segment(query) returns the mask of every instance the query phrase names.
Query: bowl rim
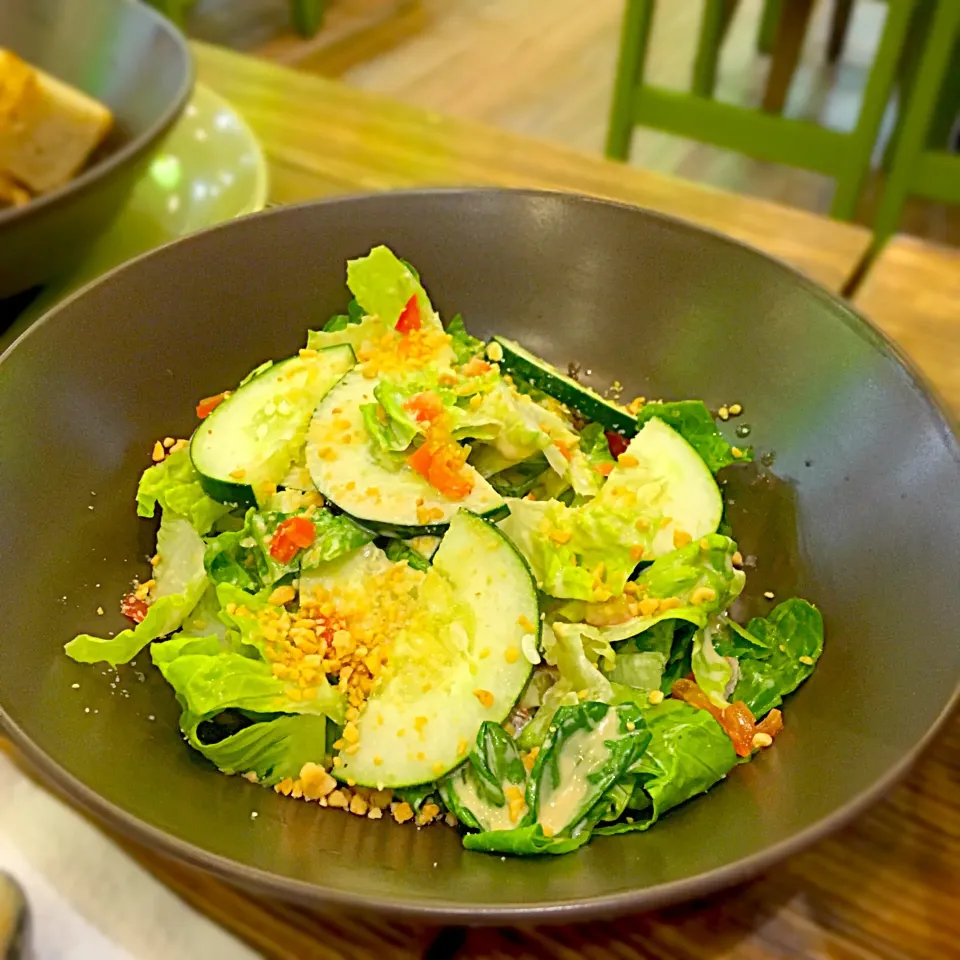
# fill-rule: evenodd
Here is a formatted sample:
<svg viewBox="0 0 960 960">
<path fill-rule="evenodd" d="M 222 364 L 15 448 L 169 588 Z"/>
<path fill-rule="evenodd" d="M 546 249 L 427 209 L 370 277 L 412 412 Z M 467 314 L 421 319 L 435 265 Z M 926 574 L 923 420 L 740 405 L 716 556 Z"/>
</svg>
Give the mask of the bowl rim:
<svg viewBox="0 0 960 960">
<path fill-rule="evenodd" d="M 128 8 L 136 10 L 135 16 L 144 16 L 154 21 L 174 42 L 183 54 L 185 68 L 179 89 L 171 102 L 148 127 L 120 148 L 53 191 L 32 199 L 22 206 L 0 209 L 0 228 L 69 200 L 119 168 L 135 160 L 152 148 L 172 126 L 186 107 L 193 90 L 196 72 L 193 57 L 186 37 L 165 17 L 147 3 L 136 0 L 119 0 Z"/>
<path fill-rule="evenodd" d="M 849 823 L 904 778 L 960 706 L 960 676 L 953 691 L 934 721 L 916 743 L 874 782 L 836 810 L 787 838 L 731 863 L 680 880 L 586 899 L 557 900 L 525 905 L 481 904 L 467 905 L 450 900 L 416 900 L 407 896 L 368 896 L 278 875 L 205 850 L 150 824 L 109 801 L 60 766 L 11 719 L 0 703 L 0 726 L 60 796 L 64 796 L 110 828 L 140 844 L 172 856 L 242 888 L 313 907 L 334 906 L 358 912 L 375 912 L 386 916 L 451 925 L 560 924 L 589 921 L 656 909 L 701 897 L 748 880 Z M 148 257 L 200 235 L 230 229 L 249 219 L 284 216 L 285 211 L 368 202 L 399 194 L 411 198 L 507 194 L 530 198 L 562 198 L 632 211 L 686 232 L 703 233 L 773 262 L 791 273 L 799 284 L 818 299 L 840 307 L 837 318 L 870 339 L 871 344 L 899 364 L 936 418 L 960 468 L 960 422 L 953 416 L 939 392 L 900 347 L 849 302 L 786 261 L 721 232 L 672 215 L 634 205 L 567 191 L 466 186 L 410 189 L 376 193 L 356 193 L 273 207 L 199 231 L 144 253 L 98 277 L 68 296 L 17 336 L 0 354 L 0 368 L 19 343 L 91 288 Z"/>
</svg>

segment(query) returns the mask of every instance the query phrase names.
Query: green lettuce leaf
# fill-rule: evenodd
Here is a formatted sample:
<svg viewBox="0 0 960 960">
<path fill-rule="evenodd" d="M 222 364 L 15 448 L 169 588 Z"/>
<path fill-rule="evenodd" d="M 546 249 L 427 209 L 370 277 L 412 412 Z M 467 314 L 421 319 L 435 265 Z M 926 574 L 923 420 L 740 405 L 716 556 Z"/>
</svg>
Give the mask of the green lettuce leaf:
<svg viewBox="0 0 960 960">
<path fill-rule="evenodd" d="M 462 839 L 464 849 L 495 854 L 520 856 L 545 854 L 560 855 L 572 852 L 590 841 L 591 832 L 587 830 L 581 831 L 578 835 L 565 837 L 547 836 L 539 824 L 533 824 L 511 830 L 486 831 L 479 833 L 466 833 Z"/>
<path fill-rule="evenodd" d="M 391 538 L 384 547 L 387 558 L 393 562 L 398 563 L 405 560 L 411 568 L 425 572 L 430 569 L 431 563 L 425 556 L 401 539 Z"/>
<path fill-rule="evenodd" d="M 526 794 L 527 813 L 518 827 L 510 830 L 494 830 L 464 837 L 464 846 L 469 849 L 511 854 L 566 853 L 584 843 L 602 817 L 609 814 L 611 805 L 619 802 L 611 794 L 646 749 L 651 737 L 640 711 L 633 702 L 615 705 L 587 701 L 558 709 L 529 776 Z"/>
<path fill-rule="evenodd" d="M 646 691 L 659 690 L 667 659 L 665 655 L 656 651 L 634 652 L 617 652 L 613 669 L 607 674 L 609 681 Z"/>
<path fill-rule="evenodd" d="M 605 653 L 612 658 L 613 651 L 596 629 L 585 624 L 555 623 L 551 626 L 545 623 L 541 632 L 545 659 L 559 670 L 559 680 L 542 695 L 541 704 L 535 715 L 519 734 L 518 742 L 525 751 L 543 743 L 557 711 L 564 706 L 575 706 L 582 701 L 609 703 L 613 697 L 613 690 L 609 680 L 596 664 Z"/>
<path fill-rule="evenodd" d="M 580 432 L 580 443 L 581 449 L 589 464 L 594 468 L 607 464 L 614 464 L 615 460 L 610 451 L 609 444 L 602 425 L 595 422 L 586 425 Z"/>
<path fill-rule="evenodd" d="M 85 663 L 106 662 L 113 666 L 128 662 L 150 643 L 177 630 L 199 601 L 207 586 L 206 574 L 203 563 L 204 542 L 188 520 L 163 512 L 158 533 L 158 560 L 155 570 L 156 585 L 155 598 L 142 622 L 109 638 L 101 638 L 82 633 L 65 645 L 65 652 L 74 660 Z"/>
<path fill-rule="evenodd" d="M 482 724 L 473 749 L 469 755 L 468 760 L 440 783 L 440 792 L 445 804 L 458 818 L 464 826 L 479 831 L 512 829 L 526 812 L 526 807 L 515 809 L 512 817 L 506 790 L 514 786 L 524 797 L 526 790 L 527 774 L 514 739 L 497 724 L 487 721 Z"/>
<path fill-rule="evenodd" d="M 352 324 L 360 324 L 364 318 L 364 312 L 355 298 L 350 301 L 347 314 L 340 314 L 332 316 L 323 327 L 323 332 L 334 333 L 345 330 Z"/>
<path fill-rule="evenodd" d="M 303 551 L 300 558 L 300 571 L 307 571 L 362 547 L 374 540 L 374 535 L 349 517 L 343 514 L 335 515 L 328 510 L 315 512 L 310 518 L 315 528 L 315 539 L 312 545 Z"/>
<path fill-rule="evenodd" d="M 733 700 L 743 700 L 758 719 L 780 704 L 783 698 L 794 690 L 811 675 L 822 652 L 824 640 L 822 617 L 817 607 L 802 599 L 794 598 L 781 603 L 765 618 L 755 618 L 747 624 L 746 631 L 759 640 L 758 650 L 752 653 L 746 651 L 740 658 L 740 678 L 733 694 Z"/>
<path fill-rule="evenodd" d="M 542 453 L 537 453 L 531 457 L 496 473 L 487 478 L 490 484 L 501 496 L 519 499 L 525 496 L 533 490 L 550 469 L 550 465 Z"/>
<path fill-rule="evenodd" d="M 207 533 L 217 520 L 229 512 L 231 508 L 212 499 L 203 491 L 198 475 L 192 465 L 188 447 L 169 455 L 161 462 L 145 470 L 140 479 L 137 492 L 137 514 L 142 517 L 153 517 L 158 502 L 162 509 L 186 518 L 201 535 Z"/>
<path fill-rule="evenodd" d="M 715 473 L 727 465 L 737 462 L 747 462 L 753 459 L 752 449 L 748 447 L 742 448 L 740 458 L 734 456 L 732 447 L 721 435 L 712 416 L 701 400 L 688 400 L 668 403 L 649 403 L 642 407 L 637 415 L 637 425 L 638 431 L 649 419 L 656 418 L 662 420 L 678 432 L 699 454 L 711 471 Z"/>
<path fill-rule="evenodd" d="M 735 658 L 724 657 L 714 648 L 714 638 L 720 630 L 719 619 L 711 618 L 707 625 L 696 632 L 691 653 L 691 665 L 695 680 L 700 687 L 716 705 L 723 707 L 728 703 L 727 697 L 728 687 L 734 676 L 734 670 L 739 667 Z"/>
<path fill-rule="evenodd" d="M 251 509 L 247 514 L 243 529 L 235 531 L 226 531 L 206 540 L 204 564 L 208 577 L 213 584 L 227 583 L 232 584 L 243 590 L 254 592 L 262 588 L 266 572 L 262 559 L 262 552 L 253 538 L 250 521 L 255 510 Z"/>
<path fill-rule="evenodd" d="M 717 722 L 707 711 L 699 710 L 681 701 L 667 699 L 657 706 L 645 705 L 642 710 L 651 738 L 646 750 L 629 771 L 635 776 L 635 790 L 627 806 L 639 812 L 627 820 L 594 829 L 596 834 L 607 835 L 647 829 L 666 811 L 707 790 L 726 775 L 737 763 L 737 756 L 730 740 Z"/>
<path fill-rule="evenodd" d="M 338 345 L 347 344 L 351 346 L 355 354 L 359 352 L 363 344 L 372 340 L 378 340 L 392 329 L 380 318 L 376 316 L 366 316 L 359 322 L 344 323 L 341 327 L 338 323 L 336 329 L 312 330 L 308 331 L 307 347 L 311 349 L 319 350 Z"/>
<path fill-rule="evenodd" d="M 356 300 L 366 315 L 378 317 L 391 328 L 395 326 L 410 297 L 417 296 L 422 322 L 427 323 L 433 318 L 433 323 L 439 323 L 428 297 L 415 272 L 388 248 L 382 245 L 373 248 L 367 256 L 347 261 L 347 283 Z"/>
<path fill-rule="evenodd" d="M 210 722 L 185 713 L 181 719 L 181 728 L 190 745 L 227 774 L 255 774 L 261 784 L 272 786 L 287 778 L 296 779 L 307 762 L 323 764 L 328 720 L 322 716 L 308 714 L 283 716 L 252 723 L 235 733 L 213 742 L 206 742 L 199 736 L 201 724 Z"/>
<path fill-rule="evenodd" d="M 452 338 L 452 345 L 455 355 L 457 364 L 461 365 L 466 363 L 474 357 L 482 355 L 485 348 L 484 342 L 472 336 L 467 332 L 461 315 L 457 313 L 447 326 L 447 332 Z"/>
<path fill-rule="evenodd" d="M 373 443 L 386 452 L 394 453 L 406 451 L 415 438 L 422 432 L 414 416 L 407 411 L 403 405 L 408 395 L 395 385 L 382 380 L 373 391 L 378 402 L 361 405 L 361 411 L 365 428 Z"/>
<path fill-rule="evenodd" d="M 342 695 L 325 680 L 316 685 L 316 696 L 312 699 L 293 700 L 286 692 L 287 683 L 274 676 L 270 664 L 264 660 L 225 649 L 217 637 L 199 638 L 178 636 L 150 647 L 153 662 L 173 688 L 184 711 L 193 717 L 211 718 L 229 708 L 256 713 L 297 713 L 328 716 L 340 725 L 344 721 L 345 705 Z"/>
</svg>

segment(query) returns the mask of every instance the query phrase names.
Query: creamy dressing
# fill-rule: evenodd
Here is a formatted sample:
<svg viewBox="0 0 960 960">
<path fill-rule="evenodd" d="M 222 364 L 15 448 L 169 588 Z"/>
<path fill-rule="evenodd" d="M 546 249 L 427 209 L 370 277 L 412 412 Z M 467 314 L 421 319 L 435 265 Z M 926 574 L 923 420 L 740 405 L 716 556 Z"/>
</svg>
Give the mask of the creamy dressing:
<svg viewBox="0 0 960 960">
<path fill-rule="evenodd" d="M 510 830 L 514 828 L 526 812 L 526 805 L 521 809 L 515 821 L 510 815 L 510 805 L 507 801 L 500 807 L 493 805 L 479 795 L 473 778 L 462 773 L 455 786 L 455 791 L 462 805 L 468 809 L 475 817 L 483 831 Z"/>
<path fill-rule="evenodd" d="M 554 788 L 551 774 L 545 770 L 539 801 L 538 821 L 547 833 L 557 834 L 569 826 L 584 810 L 595 786 L 587 780 L 588 775 L 603 766 L 608 760 L 610 750 L 605 746 L 605 741 L 619 738 L 619 712 L 611 707 L 601 722 L 591 730 L 579 730 L 570 736 L 560 747 L 557 766 L 559 770 L 559 784 Z"/>
</svg>

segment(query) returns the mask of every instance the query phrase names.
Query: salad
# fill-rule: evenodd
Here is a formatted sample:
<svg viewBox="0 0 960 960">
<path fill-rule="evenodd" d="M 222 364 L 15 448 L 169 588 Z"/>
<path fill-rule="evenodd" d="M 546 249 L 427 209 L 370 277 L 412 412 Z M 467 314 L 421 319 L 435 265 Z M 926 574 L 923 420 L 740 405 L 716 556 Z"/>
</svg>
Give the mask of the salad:
<svg viewBox="0 0 960 960">
<path fill-rule="evenodd" d="M 182 736 L 217 768 L 287 795 L 370 818 L 458 826 L 467 849 L 505 854 L 566 854 L 595 836 L 648 829 L 668 810 L 702 793 L 771 744 L 782 727 L 780 702 L 811 674 L 824 646 L 821 616 L 810 602 L 791 598 L 742 626 L 728 612 L 745 583 L 744 562 L 726 525 L 716 472 L 753 454 L 726 442 L 701 400 L 620 404 L 583 386 L 508 338 L 475 339 L 457 315 L 444 327 L 414 269 L 382 245 L 346 267 L 353 300 L 293 357 L 260 365 L 233 389 L 201 400 L 191 440 L 159 439 L 137 489 L 137 513 L 160 519 L 152 574 L 121 602 L 134 626 L 110 637 L 78 636 L 66 645 L 67 655 L 83 663 L 126 664 L 145 650 L 178 697 Z"/>
</svg>

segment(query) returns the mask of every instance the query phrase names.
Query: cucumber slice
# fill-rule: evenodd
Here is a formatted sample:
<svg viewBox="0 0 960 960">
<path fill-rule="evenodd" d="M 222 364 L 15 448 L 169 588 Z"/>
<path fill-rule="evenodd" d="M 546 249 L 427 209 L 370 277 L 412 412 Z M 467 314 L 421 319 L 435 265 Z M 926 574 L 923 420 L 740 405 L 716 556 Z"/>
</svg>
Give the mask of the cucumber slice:
<svg viewBox="0 0 960 960">
<path fill-rule="evenodd" d="M 637 432 L 637 421 L 623 407 L 603 397 L 590 388 L 578 382 L 511 340 L 497 336 L 492 341 L 502 349 L 502 368 L 526 380 L 545 393 L 569 407 L 578 410 L 587 418 L 599 422 L 606 428 L 631 436 Z M 487 355 L 492 356 L 488 347 Z"/>
<path fill-rule="evenodd" d="M 460 508 L 464 508 L 483 516 L 496 517 L 507 513 L 503 498 L 470 466 L 465 467 L 474 480 L 473 491 L 459 502 L 447 498 L 402 461 L 393 470 L 378 460 L 370 442 L 361 412 L 361 405 L 376 402 L 374 392 L 379 380 L 366 378 L 361 370 L 356 370 L 347 375 L 320 403 L 309 427 L 306 451 L 306 462 L 317 489 L 340 509 L 380 532 L 402 536 L 441 534 Z"/>
<path fill-rule="evenodd" d="M 632 440 L 608 478 L 604 488 L 612 490 L 621 486 L 638 490 L 654 476 L 663 486 L 663 492 L 657 505 L 664 518 L 670 521 L 655 534 L 652 546 L 653 557 L 659 557 L 677 548 L 673 537 L 678 533 L 687 534 L 695 540 L 717 531 L 722 517 L 723 505 L 721 493 L 713 476 L 705 462 L 691 445 L 663 421 L 655 418 L 649 420 Z"/>
<path fill-rule="evenodd" d="M 242 385 L 198 426 L 190 443 L 191 458 L 206 494 L 224 503 L 249 504 L 262 500 L 286 475 L 302 446 L 310 418 L 321 399 L 357 361 L 349 344 L 319 350 L 315 356 L 297 356 L 272 365 Z"/>
<path fill-rule="evenodd" d="M 358 747 L 355 753 L 341 752 L 342 766 L 334 767 L 335 776 L 367 786 L 402 787 L 434 781 L 465 760 L 483 721 L 503 722 L 524 689 L 533 666 L 522 654 L 523 639 L 533 630 L 539 643 L 540 623 L 535 583 L 527 565 L 510 541 L 491 524 L 468 511 L 460 511 L 453 519 L 420 589 L 421 613 L 396 640 L 380 684 L 357 719 Z"/>
</svg>

